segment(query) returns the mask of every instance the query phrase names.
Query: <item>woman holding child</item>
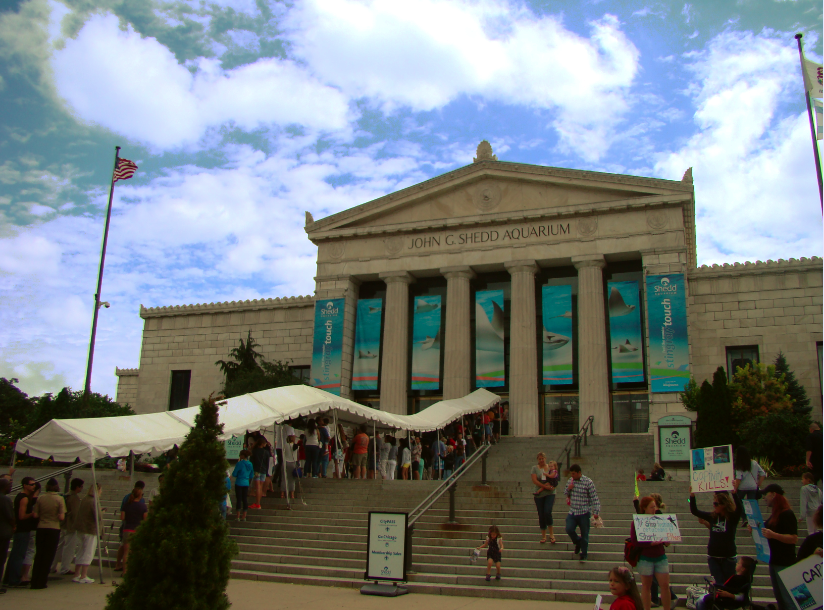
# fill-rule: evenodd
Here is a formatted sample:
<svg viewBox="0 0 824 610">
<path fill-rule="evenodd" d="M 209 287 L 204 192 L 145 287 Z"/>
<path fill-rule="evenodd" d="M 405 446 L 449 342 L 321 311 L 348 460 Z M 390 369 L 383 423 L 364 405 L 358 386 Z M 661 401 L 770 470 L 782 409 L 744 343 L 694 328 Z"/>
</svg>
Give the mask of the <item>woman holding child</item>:
<svg viewBox="0 0 824 610">
<path fill-rule="evenodd" d="M 542 534 L 541 543 L 547 543 L 547 527 L 549 530 L 549 542 L 554 545 L 556 541 L 554 536 L 552 511 L 555 499 L 555 490 L 559 481 L 558 465 L 554 462 L 547 462 L 545 453 L 541 452 L 537 456 L 537 464 L 532 467 L 531 474 L 531 479 L 535 488 L 533 493 L 539 519 L 539 524 Z"/>
</svg>

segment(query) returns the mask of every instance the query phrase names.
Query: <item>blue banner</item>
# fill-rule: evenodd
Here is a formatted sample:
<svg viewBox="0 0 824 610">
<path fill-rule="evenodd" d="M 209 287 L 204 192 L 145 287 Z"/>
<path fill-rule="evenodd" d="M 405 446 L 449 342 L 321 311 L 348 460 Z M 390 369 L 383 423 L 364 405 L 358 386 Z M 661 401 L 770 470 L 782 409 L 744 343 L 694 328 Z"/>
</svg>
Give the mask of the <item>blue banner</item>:
<svg viewBox="0 0 824 610">
<path fill-rule="evenodd" d="M 380 359 L 380 337 L 382 314 L 382 298 L 362 299 L 358 301 L 356 325 L 352 381 L 352 390 L 378 390 L 378 375 Z"/>
<path fill-rule="evenodd" d="M 669 275 L 651 275 L 646 277 L 647 305 L 647 312 L 649 324 L 650 364 L 651 392 L 682 392 L 690 379 L 686 305 L 684 278 L 684 274 L 671 274 Z"/>
<path fill-rule="evenodd" d="M 505 385 L 505 372 L 504 349 L 505 332 L 504 325 L 504 295 L 503 290 L 477 291 L 475 296 L 476 326 L 475 352 L 476 358 L 476 387 L 500 387 Z"/>
<path fill-rule="evenodd" d="M 317 300 L 315 306 L 315 312 L 311 377 L 313 386 L 339 396 L 340 394 L 344 314 L 344 298 Z"/>
<path fill-rule="evenodd" d="M 612 377 L 612 383 L 642 382 L 645 380 L 643 365 L 643 352 L 638 281 L 623 281 L 621 282 L 608 282 L 608 311 L 610 330 Z"/>
<path fill-rule="evenodd" d="M 543 373 L 542 380 L 543 385 L 569 385 L 573 383 L 572 300 L 572 287 L 568 285 L 552 286 L 542 286 L 542 348 L 543 358 L 542 369 Z"/>
<path fill-rule="evenodd" d="M 770 551 L 768 541 L 763 535 L 762 530 L 763 530 L 764 522 L 757 500 L 749 499 L 743 499 L 742 502 L 747 521 L 752 528 L 752 535 L 757 554 L 757 560 L 769 565 L 770 557 Z"/>
<path fill-rule="evenodd" d="M 411 381 L 411 389 L 417 390 L 440 389 L 441 315 L 441 296 L 414 297 L 413 314 L 413 335 Z"/>
</svg>

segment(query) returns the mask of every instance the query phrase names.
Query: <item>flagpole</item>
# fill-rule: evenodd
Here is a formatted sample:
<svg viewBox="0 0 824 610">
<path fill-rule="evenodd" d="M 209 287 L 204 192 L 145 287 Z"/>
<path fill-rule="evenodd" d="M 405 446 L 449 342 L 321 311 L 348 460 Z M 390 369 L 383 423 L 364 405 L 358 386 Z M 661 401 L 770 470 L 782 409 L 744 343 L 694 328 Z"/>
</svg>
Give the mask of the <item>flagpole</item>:
<svg viewBox="0 0 824 610">
<path fill-rule="evenodd" d="M 822 182 L 822 174 L 820 158 L 816 135 L 816 131 L 813 118 L 811 101 L 807 84 L 806 67 L 804 63 L 804 58 L 802 44 L 802 40 L 803 34 L 799 33 L 794 36 L 797 42 L 801 65 L 802 75 L 805 93 L 805 99 L 807 108 L 816 165 L 816 169 L 822 214 L 824 215 L 824 185 Z"/>
<path fill-rule="evenodd" d="M 101 254 L 97 286 L 97 290 L 94 299 L 93 317 L 85 383 L 84 397 L 87 399 L 91 392 L 91 378 L 99 308 L 100 308 L 100 298 L 104 268 L 106 250 L 112 207 L 114 183 L 115 183 L 114 174 L 117 169 L 120 147 L 116 146 L 113 172 L 110 187 L 110 191 Z"/>
</svg>

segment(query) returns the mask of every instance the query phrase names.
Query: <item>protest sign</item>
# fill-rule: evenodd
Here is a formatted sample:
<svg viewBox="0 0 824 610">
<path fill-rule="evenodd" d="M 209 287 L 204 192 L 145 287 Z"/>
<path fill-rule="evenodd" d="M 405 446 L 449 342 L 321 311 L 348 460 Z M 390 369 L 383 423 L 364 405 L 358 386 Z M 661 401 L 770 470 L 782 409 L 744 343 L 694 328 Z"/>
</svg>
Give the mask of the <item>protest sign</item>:
<svg viewBox="0 0 824 610">
<path fill-rule="evenodd" d="M 824 587 L 822 587 L 822 558 L 815 554 L 779 572 L 780 577 L 791 596 L 798 610 L 817 610 L 822 608 L 822 598 L 824 598 Z"/>
<path fill-rule="evenodd" d="M 762 532 L 764 521 L 757 500 L 747 499 L 742 500 L 744 510 L 748 522 L 752 529 L 752 535 L 757 551 L 757 560 L 768 565 L 770 558 L 770 551 L 768 541 L 763 537 Z"/>
<path fill-rule="evenodd" d="M 721 446 L 696 449 L 691 451 L 690 471 L 691 492 L 696 493 L 726 491 L 733 491 L 734 471 L 732 460 L 732 449 L 730 444 Z"/>
<path fill-rule="evenodd" d="M 681 542 L 681 537 L 676 515 L 672 514 L 661 514 L 645 515 L 633 515 L 636 537 L 639 542 Z"/>
</svg>

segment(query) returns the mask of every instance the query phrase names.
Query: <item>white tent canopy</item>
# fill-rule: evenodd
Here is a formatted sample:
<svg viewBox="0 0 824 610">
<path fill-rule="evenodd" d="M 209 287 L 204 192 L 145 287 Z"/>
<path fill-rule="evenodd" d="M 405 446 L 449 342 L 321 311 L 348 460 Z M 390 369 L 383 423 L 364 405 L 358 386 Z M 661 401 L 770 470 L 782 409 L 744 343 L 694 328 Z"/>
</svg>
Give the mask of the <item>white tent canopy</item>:
<svg viewBox="0 0 824 610">
<path fill-rule="evenodd" d="M 313 387 L 294 385 L 252 393 L 219 402 L 219 421 L 224 424 L 223 440 L 302 417 L 335 411 L 339 422 L 355 424 L 373 422 L 376 428 L 401 430 L 430 431 L 442 428 L 466 415 L 490 409 L 501 400 L 498 396 L 484 389 L 480 389 L 462 398 L 439 402 L 414 415 L 398 415 L 370 408 Z M 169 450 L 182 443 L 194 423 L 201 407 L 191 407 L 183 410 L 142 415 L 100 418 L 53 420 L 17 443 L 16 451 L 40 458 L 52 457 L 57 462 L 70 462 L 78 458 L 83 461 L 105 457 Z"/>
</svg>

